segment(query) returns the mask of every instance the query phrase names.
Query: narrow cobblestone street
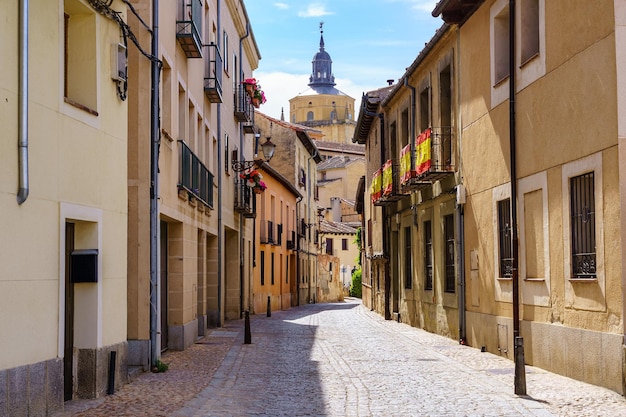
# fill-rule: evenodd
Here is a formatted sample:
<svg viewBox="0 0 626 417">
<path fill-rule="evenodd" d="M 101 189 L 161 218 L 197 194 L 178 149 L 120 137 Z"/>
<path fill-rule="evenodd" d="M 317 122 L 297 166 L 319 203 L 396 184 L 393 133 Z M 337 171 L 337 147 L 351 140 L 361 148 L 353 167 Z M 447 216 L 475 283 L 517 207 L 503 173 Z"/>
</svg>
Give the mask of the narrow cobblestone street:
<svg viewBox="0 0 626 417">
<path fill-rule="evenodd" d="M 271 317 L 260 315 L 251 318 L 252 345 L 244 345 L 244 320 L 227 323 L 225 327 L 215 330 L 187 351 L 168 354 L 162 359 L 171 365 L 167 372 L 160 374 L 145 374 L 113 395 L 97 401 L 68 403 L 63 416 L 162 416 L 186 417 L 207 416 L 626 416 L 626 400 L 617 393 L 528 366 L 526 372 L 528 397 L 513 395 L 513 363 L 500 357 L 400 323 L 385 320 L 363 307 L 358 300 L 348 299 L 343 303 L 309 305 L 271 313 Z"/>
</svg>

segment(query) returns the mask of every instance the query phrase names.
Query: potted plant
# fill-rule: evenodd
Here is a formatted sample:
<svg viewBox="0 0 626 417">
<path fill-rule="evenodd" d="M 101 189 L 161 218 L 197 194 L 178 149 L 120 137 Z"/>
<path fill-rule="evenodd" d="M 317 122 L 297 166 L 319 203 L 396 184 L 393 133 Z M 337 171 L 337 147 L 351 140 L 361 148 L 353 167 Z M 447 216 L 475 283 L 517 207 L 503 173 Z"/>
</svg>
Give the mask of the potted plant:
<svg viewBox="0 0 626 417">
<path fill-rule="evenodd" d="M 266 184 L 262 180 L 262 176 L 256 169 L 252 169 L 247 171 L 240 174 L 240 178 L 246 181 L 246 185 L 252 188 L 258 194 L 262 192 L 267 188 Z"/>
<path fill-rule="evenodd" d="M 248 78 L 243 81 L 246 91 L 250 98 L 253 105 L 257 108 L 262 104 L 266 103 L 266 98 L 263 90 L 262 90 L 260 85 L 255 78 Z"/>
</svg>

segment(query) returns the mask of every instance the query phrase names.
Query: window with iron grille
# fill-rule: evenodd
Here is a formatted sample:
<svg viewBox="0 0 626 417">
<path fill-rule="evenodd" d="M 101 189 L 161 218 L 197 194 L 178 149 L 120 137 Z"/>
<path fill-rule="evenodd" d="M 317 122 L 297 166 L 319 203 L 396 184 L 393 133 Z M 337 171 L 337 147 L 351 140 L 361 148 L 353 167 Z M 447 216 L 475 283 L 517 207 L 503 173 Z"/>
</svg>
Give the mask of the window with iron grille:
<svg viewBox="0 0 626 417">
<path fill-rule="evenodd" d="M 425 290 L 433 290 L 433 264 L 432 241 L 432 230 L 431 221 L 424 221 L 424 254 L 425 276 Z"/>
<path fill-rule="evenodd" d="M 497 204 L 498 228 L 499 258 L 499 276 L 503 278 L 512 278 L 512 264 L 513 260 L 512 249 L 511 211 L 511 205 L 510 198 L 498 201 Z"/>
<path fill-rule="evenodd" d="M 594 175 L 593 171 L 582 175 L 570 178 L 570 199 L 571 233 L 572 278 L 596 279 L 596 249 L 595 200 Z"/>
<path fill-rule="evenodd" d="M 444 216 L 444 228 L 445 250 L 445 282 L 444 291 L 450 293 L 455 293 L 455 248 L 454 225 L 454 217 L 453 213 L 448 215 Z"/>
<path fill-rule="evenodd" d="M 265 285 L 265 255 L 264 251 L 260 251 L 260 283 L 261 285 Z"/>
<path fill-rule="evenodd" d="M 411 239 L 411 227 L 405 227 L 404 230 L 404 265 L 405 289 L 412 289 L 412 262 Z"/>
</svg>

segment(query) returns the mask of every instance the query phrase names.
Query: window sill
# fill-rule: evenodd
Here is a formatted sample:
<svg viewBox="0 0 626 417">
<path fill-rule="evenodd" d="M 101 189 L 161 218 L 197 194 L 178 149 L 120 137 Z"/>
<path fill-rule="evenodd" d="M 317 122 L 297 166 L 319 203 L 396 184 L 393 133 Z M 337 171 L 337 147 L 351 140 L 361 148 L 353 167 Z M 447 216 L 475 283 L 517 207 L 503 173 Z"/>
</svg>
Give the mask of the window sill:
<svg viewBox="0 0 626 417">
<path fill-rule="evenodd" d="M 524 281 L 527 282 L 544 282 L 547 281 L 543 278 L 525 278 Z"/>
<path fill-rule="evenodd" d="M 64 102 L 70 105 L 88 113 L 95 116 L 98 116 L 98 112 L 84 105 L 74 101 L 68 97 L 64 97 Z"/>
<path fill-rule="evenodd" d="M 569 281 L 575 283 L 594 283 L 598 282 L 597 276 L 596 278 L 570 278 Z"/>
<path fill-rule="evenodd" d="M 512 281 L 512 278 L 510 277 L 498 277 L 497 280 L 500 281 Z"/>
</svg>

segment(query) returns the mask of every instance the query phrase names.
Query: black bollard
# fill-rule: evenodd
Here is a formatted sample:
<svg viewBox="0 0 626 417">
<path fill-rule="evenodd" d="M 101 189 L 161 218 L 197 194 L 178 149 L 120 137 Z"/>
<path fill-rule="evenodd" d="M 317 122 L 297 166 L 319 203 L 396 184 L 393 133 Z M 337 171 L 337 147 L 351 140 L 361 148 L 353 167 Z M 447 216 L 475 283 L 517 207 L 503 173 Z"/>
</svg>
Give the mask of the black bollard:
<svg viewBox="0 0 626 417">
<path fill-rule="evenodd" d="M 250 321 L 249 312 L 245 310 L 245 327 L 244 340 L 244 344 L 251 344 L 251 338 Z"/>
<path fill-rule="evenodd" d="M 270 296 L 268 296 L 267 305 L 267 317 L 271 317 L 271 309 Z"/>
</svg>

